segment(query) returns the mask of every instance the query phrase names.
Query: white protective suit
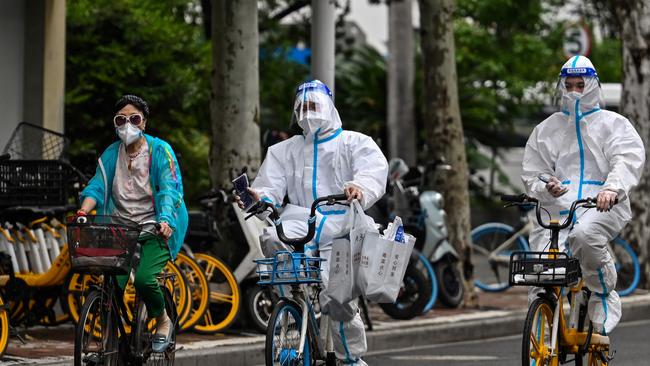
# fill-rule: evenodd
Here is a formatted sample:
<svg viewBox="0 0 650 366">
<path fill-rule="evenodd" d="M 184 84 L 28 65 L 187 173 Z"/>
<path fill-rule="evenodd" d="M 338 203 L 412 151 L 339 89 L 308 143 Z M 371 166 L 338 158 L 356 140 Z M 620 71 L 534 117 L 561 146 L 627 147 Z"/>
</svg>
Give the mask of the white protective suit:
<svg viewBox="0 0 650 366">
<path fill-rule="evenodd" d="M 342 124 L 328 88 L 321 81 L 315 80 L 298 87 L 294 109 L 294 118 L 303 131 L 303 135 L 293 137 L 270 147 L 252 187 L 262 199 L 280 206 L 286 194 L 290 201 L 281 214 L 285 234 L 289 237 L 300 237 L 306 234 L 309 208 L 314 200 L 319 197 L 341 193 L 349 185 L 355 185 L 363 190 L 362 206 L 366 209 L 373 205 L 385 192 L 388 170 L 388 164 L 380 149 L 371 138 L 360 133 L 342 130 Z M 321 309 L 330 316 L 330 322 L 337 358 L 347 364 L 366 365 L 360 358 L 367 349 L 364 325 L 358 312 L 356 301 L 342 305 L 329 300 L 325 289 L 319 297 Z M 319 211 L 316 223 L 316 233 L 313 241 L 305 245 L 305 252 L 314 254 L 317 250 L 321 257 L 330 259 L 332 239 L 345 228 L 347 206 L 324 206 Z M 280 247 L 275 228 L 266 228 L 260 239 L 265 255 L 270 256 Z M 322 268 L 323 287 L 327 287 L 329 272 L 329 261 L 325 261 Z"/>
<path fill-rule="evenodd" d="M 526 145 L 523 163 L 523 180 L 528 194 L 540 200 L 541 205 L 549 210 L 552 218 L 563 222 L 573 201 L 589 197 L 595 198 L 601 190 L 610 190 L 618 193 L 619 203 L 607 212 L 599 212 L 595 209 L 578 209 L 574 224 L 560 233 L 560 250 L 565 250 L 580 261 L 583 278 L 587 287 L 592 291 L 589 303 L 589 315 L 596 331 L 606 335 L 617 325 L 621 316 L 621 301 L 615 290 L 617 275 L 613 260 L 607 249 L 607 243 L 617 235 L 631 218 L 631 212 L 628 194 L 639 181 L 645 159 L 644 146 L 637 132 L 626 118 L 616 113 L 600 109 L 601 91 L 596 72 L 590 60 L 583 56 L 575 56 L 568 60 L 561 69 L 559 86 L 562 96 L 561 111 L 555 113 L 535 127 Z M 545 188 L 546 184 L 537 178 L 540 173 L 547 173 L 559 179 L 570 191 L 555 199 Z M 548 251 L 550 231 L 537 225 L 530 237 L 531 249 L 535 251 Z M 586 85 L 583 93 L 567 92 L 565 82 L 567 76 L 581 76 Z"/>
</svg>

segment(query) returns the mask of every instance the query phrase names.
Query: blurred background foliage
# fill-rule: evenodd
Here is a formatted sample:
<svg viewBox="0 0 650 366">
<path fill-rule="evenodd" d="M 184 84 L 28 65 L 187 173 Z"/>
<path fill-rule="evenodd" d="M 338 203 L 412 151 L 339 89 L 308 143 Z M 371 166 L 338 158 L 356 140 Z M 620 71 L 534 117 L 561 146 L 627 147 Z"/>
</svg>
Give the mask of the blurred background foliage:
<svg viewBox="0 0 650 366">
<path fill-rule="evenodd" d="M 116 137 L 112 124 L 113 106 L 120 95 L 127 93 L 140 95 L 149 102 L 151 113 L 146 132 L 169 141 L 180 156 L 188 202 L 193 205 L 197 196 L 210 187 L 208 164 L 210 113 L 211 44 L 206 35 L 201 0 L 77 0 L 68 2 L 66 84 L 66 132 L 72 141 L 71 152 L 73 163 L 94 172 L 96 158 Z M 470 170 L 491 168 L 500 184 L 509 184 L 493 161 L 500 148 L 525 143 L 526 136 L 517 131 L 518 125 L 541 121 L 544 117 L 540 106 L 548 101 L 548 85 L 554 87 L 560 65 L 565 61 L 561 51 L 563 24 L 556 23 L 550 14 L 564 2 L 556 0 L 458 0 L 455 26 L 457 71 L 461 111 L 465 130 Z M 260 96 L 262 144 L 264 148 L 280 139 L 278 132 L 297 133 L 289 128 L 295 88 L 301 82 L 309 78 L 309 57 L 299 63 L 291 54 L 297 48 L 309 46 L 310 22 L 309 1 L 259 0 L 260 46 Z M 372 135 L 384 149 L 386 135 L 386 57 L 369 45 L 350 47 L 343 36 L 343 27 L 350 10 L 350 2 L 340 0 L 337 27 L 336 102 L 345 128 Z M 602 43 L 593 45 L 591 57 L 604 82 L 619 82 L 621 73 L 620 42 L 607 34 Z M 415 29 L 416 65 L 416 124 L 422 126 L 421 93 L 422 77 L 418 35 Z M 420 162 L 432 159 L 427 153 L 423 132 L 419 129 Z M 485 194 L 485 188 L 473 181 L 474 200 Z M 289 14 L 292 21 L 284 21 Z"/>
</svg>

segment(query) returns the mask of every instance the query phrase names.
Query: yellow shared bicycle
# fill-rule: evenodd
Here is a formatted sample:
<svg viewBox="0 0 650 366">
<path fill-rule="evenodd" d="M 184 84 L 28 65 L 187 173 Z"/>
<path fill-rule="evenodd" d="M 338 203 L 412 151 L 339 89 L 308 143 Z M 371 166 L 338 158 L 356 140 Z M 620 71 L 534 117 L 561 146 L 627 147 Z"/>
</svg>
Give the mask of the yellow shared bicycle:
<svg viewBox="0 0 650 366">
<path fill-rule="evenodd" d="M 540 211 L 542 208 L 536 199 L 523 195 L 517 196 L 502 196 L 501 199 L 511 205 L 535 205 L 537 220 L 542 227 L 551 231 L 549 252 L 515 252 L 511 254 L 509 270 L 511 286 L 529 286 L 540 287 L 544 289 L 530 305 L 524 327 L 522 345 L 522 366 L 555 366 L 571 361 L 568 356 L 573 356 L 577 366 L 582 366 L 586 357 L 588 366 L 607 366 L 611 360 L 609 337 L 594 333 L 591 321 L 587 327 L 587 305 L 590 294 L 580 278 L 580 265 L 578 260 L 558 250 L 559 232 L 571 225 L 577 208 L 595 208 L 596 200 L 592 198 L 580 199 L 574 202 L 569 211 L 567 219 L 561 224 L 556 220 L 552 220 L 548 223 L 543 222 Z M 569 298 L 570 309 L 567 315 L 564 310 L 564 294 Z"/>
</svg>

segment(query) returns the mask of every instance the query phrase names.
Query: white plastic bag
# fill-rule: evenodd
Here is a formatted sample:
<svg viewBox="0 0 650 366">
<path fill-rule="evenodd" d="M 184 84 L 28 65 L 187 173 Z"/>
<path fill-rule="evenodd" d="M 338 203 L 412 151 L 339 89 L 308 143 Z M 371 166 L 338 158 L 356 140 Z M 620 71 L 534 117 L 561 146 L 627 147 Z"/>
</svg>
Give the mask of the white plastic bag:
<svg viewBox="0 0 650 366">
<path fill-rule="evenodd" d="M 373 302 L 382 303 L 392 303 L 396 300 L 415 242 L 415 238 L 408 234 L 404 233 L 400 218 L 398 216 L 390 227 L 386 229 L 385 234 L 381 235 L 377 233 L 368 233 L 365 237 L 361 254 L 361 259 L 357 274 L 356 285 L 360 293 Z"/>
<path fill-rule="evenodd" d="M 356 286 L 356 273 L 360 262 L 364 239 L 368 233 L 378 233 L 373 219 L 365 214 L 361 206 L 357 200 L 354 200 L 348 213 L 348 223 L 343 232 L 347 232 L 349 229 L 349 234 L 335 238 L 333 241 L 330 262 L 329 281 L 327 287 L 327 293 L 329 297 L 340 304 L 344 304 L 358 297 L 361 294 Z"/>
</svg>

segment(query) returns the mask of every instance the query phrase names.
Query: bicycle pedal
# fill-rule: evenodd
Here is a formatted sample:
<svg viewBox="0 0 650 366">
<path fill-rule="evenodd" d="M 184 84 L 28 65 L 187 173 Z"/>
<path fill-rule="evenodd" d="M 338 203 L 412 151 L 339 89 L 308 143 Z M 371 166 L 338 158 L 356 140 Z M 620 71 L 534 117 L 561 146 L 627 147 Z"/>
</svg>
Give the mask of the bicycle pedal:
<svg viewBox="0 0 650 366">
<path fill-rule="evenodd" d="M 598 352 L 598 355 L 601 361 L 601 362 L 609 364 L 609 362 L 613 360 L 615 356 L 616 351 L 614 350 L 613 350 L 611 355 L 605 355 L 605 352 L 603 351 Z"/>
</svg>

